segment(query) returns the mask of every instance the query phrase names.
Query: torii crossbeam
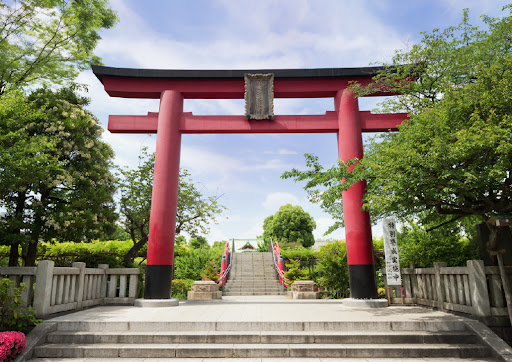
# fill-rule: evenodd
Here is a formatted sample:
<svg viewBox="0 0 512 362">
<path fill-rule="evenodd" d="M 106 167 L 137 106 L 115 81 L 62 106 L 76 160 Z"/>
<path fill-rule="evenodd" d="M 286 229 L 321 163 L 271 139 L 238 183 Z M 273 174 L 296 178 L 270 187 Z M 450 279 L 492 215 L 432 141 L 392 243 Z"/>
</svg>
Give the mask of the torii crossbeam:
<svg viewBox="0 0 512 362">
<path fill-rule="evenodd" d="M 357 82 L 366 86 L 381 68 L 376 67 L 356 68 L 235 70 L 159 70 L 118 68 L 92 66 L 93 72 L 103 84 L 107 94 L 115 97 L 160 99 L 160 112 L 143 115 L 109 115 L 108 131 L 115 133 L 157 133 L 157 140 L 146 272 L 145 299 L 170 299 L 171 276 L 173 261 L 181 140 L 181 134 L 216 133 L 338 133 L 338 157 L 342 160 L 363 157 L 362 132 L 377 132 L 396 131 L 398 125 L 408 117 L 406 113 L 376 114 L 359 110 L 358 101 L 347 88 L 350 82 Z M 237 116 L 226 115 L 198 116 L 183 111 L 183 99 L 243 99 L 245 92 L 244 74 L 266 74 L 274 75 L 273 89 L 275 98 L 310 98 L 333 97 L 336 109 L 319 115 L 277 115 L 271 120 L 248 120 L 243 115 Z M 366 183 L 361 180 L 342 194 L 350 281 L 351 298 L 370 299 L 377 297 L 370 218 L 368 212 L 361 210 Z M 388 93 L 376 93 L 372 96 L 391 95 Z"/>
</svg>

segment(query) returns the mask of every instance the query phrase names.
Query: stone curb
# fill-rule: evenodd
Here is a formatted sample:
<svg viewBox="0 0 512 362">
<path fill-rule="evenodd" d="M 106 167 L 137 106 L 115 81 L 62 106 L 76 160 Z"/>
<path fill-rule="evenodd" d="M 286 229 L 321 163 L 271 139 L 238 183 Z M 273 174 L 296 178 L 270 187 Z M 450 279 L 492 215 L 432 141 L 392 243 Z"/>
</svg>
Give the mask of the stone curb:
<svg viewBox="0 0 512 362">
<path fill-rule="evenodd" d="M 478 339 L 485 345 L 486 345 L 492 350 L 494 357 L 499 358 L 503 361 L 512 362 L 512 347 L 511 347 L 494 333 L 491 329 L 484 324 L 480 322 L 471 320 L 465 322 L 468 329 L 477 335 Z"/>
<path fill-rule="evenodd" d="M 174 307 L 179 305 L 179 300 L 175 298 L 171 298 L 169 299 L 136 299 L 135 302 L 134 306 L 136 307 L 147 308 L 159 308 Z"/>
<path fill-rule="evenodd" d="M 33 329 L 29 333 L 26 337 L 25 349 L 23 351 L 14 361 L 17 362 L 23 362 L 31 359 L 35 348 L 36 347 L 45 343 L 47 334 L 57 330 L 57 322 L 42 322 Z"/>
</svg>

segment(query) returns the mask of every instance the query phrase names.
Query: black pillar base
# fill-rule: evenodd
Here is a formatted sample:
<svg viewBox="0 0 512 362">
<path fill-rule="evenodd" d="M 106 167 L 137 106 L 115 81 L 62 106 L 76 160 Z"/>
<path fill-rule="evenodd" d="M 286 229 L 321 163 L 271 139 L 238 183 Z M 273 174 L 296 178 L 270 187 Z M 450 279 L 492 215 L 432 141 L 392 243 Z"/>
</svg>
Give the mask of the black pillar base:
<svg viewBox="0 0 512 362">
<path fill-rule="evenodd" d="M 144 299 L 171 299 L 172 266 L 173 265 L 147 265 L 146 267 L 145 282 Z"/>
<path fill-rule="evenodd" d="M 350 292 L 350 297 L 356 299 L 374 299 L 378 298 L 375 269 L 374 265 L 348 265 L 349 270 Z"/>
</svg>

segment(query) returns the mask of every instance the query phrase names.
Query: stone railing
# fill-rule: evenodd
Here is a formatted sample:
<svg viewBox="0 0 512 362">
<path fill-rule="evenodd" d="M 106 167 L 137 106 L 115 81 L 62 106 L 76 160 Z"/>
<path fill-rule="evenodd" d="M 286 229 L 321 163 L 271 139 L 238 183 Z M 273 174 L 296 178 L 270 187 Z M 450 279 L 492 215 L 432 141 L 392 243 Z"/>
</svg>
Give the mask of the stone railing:
<svg viewBox="0 0 512 362">
<path fill-rule="evenodd" d="M 81 309 L 89 306 L 115 304 L 133 305 L 137 295 L 137 287 L 139 268 L 117 268 L 111 269 L 105 264 L 100 264 L 98 268 L 86 268 L 85 263 L 77 262 L 72 264 L 72 267 L 55 267 L 53 261 L 40 261 L 37 267 L 0 267 L 0 276 L 9 278 L 15 282 L 15 286 L 25 283 L 27 287 L 23 290 L 22 299 L 36 310 L 36 316 L 43 317 L 56 313 Z"/>
<path fill-rule="evenodd" d="M 492 316 L 508 316 L 503 287 L 498 267 L 485 267 L 482 260 L 469 260 L 466 267 L 447 267 L 445 263 L 434 263 L 434 268 L 407 268 L 401 269 L 403 282 L 404 302 L 409 303 L 414 303 L 451 311 L 461 312 L 483 317 Z M 402 303 L 399 289 L 389 297 L 392 303 Z M 508 278 L 512 279 L 512 267 L 505 267 Z M 388 287 L 385 292 L 388 293 Z"/>
</svg>

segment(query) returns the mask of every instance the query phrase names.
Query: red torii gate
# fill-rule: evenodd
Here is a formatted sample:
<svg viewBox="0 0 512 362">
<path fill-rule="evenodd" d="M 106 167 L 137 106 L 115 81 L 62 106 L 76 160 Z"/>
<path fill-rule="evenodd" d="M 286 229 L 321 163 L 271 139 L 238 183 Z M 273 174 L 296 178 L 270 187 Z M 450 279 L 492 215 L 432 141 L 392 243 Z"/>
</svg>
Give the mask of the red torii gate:
<svg viewBox="0 0 512 362">
<path fill-rule="evenodd" d="M 115 133 L 157 133 L 154 180 L 152 198 L 144 299 L 169 299 L 174 251 L 175 228 L 181 141 L 181 134 L 224 133 L 338 133 L 338 157 L 342 160 L 363 157 L 362 132 L 376 132 L 397 131 L 397 125 L 407 118 L 406 113 L 384 114 L 373 114 L 368 111 L 359 111 L 358 101 L 347 88 L 350 82 L 357 82 L 366 86 L 381 68 L 375 67 L 353 68 L 293 69 L 235 70 L 159 70 L 119 68 L 92 66 L 94 74 L 102 82 L 107 93 L 113 97 L 161 99 L 159 113 L 149 112 L 146 116 L 128 115 L 109 115 L 108 131 Z M 243 99 L 245 92 L 244 74 L 274 74 L 273 90 L 275 98 L 309 98 L 332 97 L 335 103 L 335 111 L 329 111 L 321 115 L 277 115 L 271 120 L 248 120 L 243 116 L 197 116 L 189 112 L 183 112 L 183 99 Z M 377 297 L 370 218 L 368 212 L 361 210 L 366 183 L 362 180 L 343 193 L 343 204 L 351 294 L 351 298 L 370 299 Z M 390 95 L 389 93 L 374 93 L 373 96 Z"/>
</svg>

